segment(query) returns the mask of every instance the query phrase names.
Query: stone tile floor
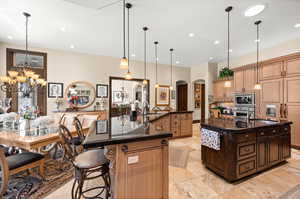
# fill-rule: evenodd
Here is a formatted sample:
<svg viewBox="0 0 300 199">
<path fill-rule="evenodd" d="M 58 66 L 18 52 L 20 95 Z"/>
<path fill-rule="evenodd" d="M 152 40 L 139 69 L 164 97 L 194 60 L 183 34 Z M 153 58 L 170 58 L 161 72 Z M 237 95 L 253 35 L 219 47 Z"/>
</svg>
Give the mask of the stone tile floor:
<svg viewBox="0 0 300 199">
<path fill-rule="evenodd" d="M 300 183 L 300 151 L 296 150 L 292 150 L 292 157 L 288 162 L 288 163 L 270 170 L 238 183 L 232 184 L 228 183 L 224 180 L 205 168 L 201 162 L 201 152 L 199 128 L 199 124 L 193 124 L 193 137 L 189 138 L 178 139 L 170 141 L 170 144 L 174 146 L 183 146 L 190 147 L 191 151 L 188 160 L 186 168 L 182 168 L 169 166 L 169 198 L 172 199 L 239 199 L 275 199 L 292 188 Z M 72 183 L 71 181 L 53 193 L 49 195 L 46 199 L 66 199 L 71 198 L 70 194 Z"/>
</svg>

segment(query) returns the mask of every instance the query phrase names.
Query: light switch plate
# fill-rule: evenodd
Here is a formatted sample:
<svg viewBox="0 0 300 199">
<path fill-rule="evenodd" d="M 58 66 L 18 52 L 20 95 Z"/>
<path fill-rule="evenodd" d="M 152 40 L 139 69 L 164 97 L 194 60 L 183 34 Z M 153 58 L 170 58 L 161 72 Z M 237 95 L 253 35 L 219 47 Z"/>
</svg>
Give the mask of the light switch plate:
<svg viewBox="0 0 300 199">
<path fill-rule="evenodd" d="M 128 164 L 132 164 L 140 162 L 139 161 L 139 157 L 137 154 L 136 156 L 132 156 L 128 157 Z"/>
</svg>

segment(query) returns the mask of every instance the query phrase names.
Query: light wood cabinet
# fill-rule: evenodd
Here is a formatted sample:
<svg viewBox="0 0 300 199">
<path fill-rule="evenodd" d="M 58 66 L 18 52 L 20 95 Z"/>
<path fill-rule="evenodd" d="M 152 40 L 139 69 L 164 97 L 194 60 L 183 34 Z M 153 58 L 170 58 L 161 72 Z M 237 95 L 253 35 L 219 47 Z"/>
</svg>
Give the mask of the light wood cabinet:
<svg viewBox="0 0 300 199">
<path fill-rule="evenodd" d="M 234 74 L 234 91 L 238 93 L 241 92 L 245 91 L 244 90 L 244 70 L 237 70 L 239 71 L 235 71 Z"/>
<path fill-rule="evenodd" d="M 243 92 L 253 92 L 254 90 L 254 85 L 256 84 L 257 76 L 256 68 L 253 67 L 251 68 L 242 69 L 235 71 L 234 76 L 234 91 L 238 93 Z"/>
<path fill-rule="evenodd" d="M 274 80 L 266 80 L 261 82 L 262 89 L 261 92 L 261 107 L 260 105 L 261 110 L 261 114 L 263 118 L 266 118 L 267 117 L 266 113 L 267 107 L 267 105 L 271 104 L 276 106 L 276 110 L 277 110 L 276 114 L 276 118 L 273 119 L 277 119 L 282 118 L 282 114 L 281 114 L 283 106 L 283 80 L 281 79 L 276 79 Z"/>
<path fill-rule="evenodd" d="M 232 102 L 233 100 L 233 80 L 228 80 L 230 81 L 232 86 L 230 88 L 226 88 L 224 87 L 225 81 L 223 80 L 218 80 L 214 82 L 213 85 L 214 101 L 219 102 Z"/>
<path fill-rule="evenodd" d="M 116 181 L 118 186 L 116 188 L 116 198 L 121 199 L 138 199 L 142 198 L 149 199 L 157 198 L 162 199 L 168 199 L 168 194 L 169 190 L 168 179 L 169 178 L 168 171 L 168 140 L 162 139 L 133 143 L 117 145 L 117 157 L 116 162 L 119 162 L 116 165 Z"/>
<path fill-rule="evenodd" d="M 297 58 L 291 59 L 286 61 L 284 65 L 284 72 L 285 70 L 284 74 L 286 77 L 299 76 L 300 74 L 300 59 L 299 57 Z"/>
<path fill-rule="evenodd" d="M 295 76 L 297 77 L 293 77 L 285 78 L 284 81 L 285 88 L 284 89 L 284 97 L 285 101 L 284 106 L 284 118 L 288 119 L 289 120 L 294 122 L 291 126 L 291 135 L 292 145 L 296 146 L 300 146 L 300 76 Z"/>
<path fill-rule="evenodd" d="M 261 65 L 260 70 L 260 80 L 265 80 L 281 78 L 282 77 L 283 67 L 283 61 L 276 61 L 278 62 L 269 63 Z"/>
</svg>

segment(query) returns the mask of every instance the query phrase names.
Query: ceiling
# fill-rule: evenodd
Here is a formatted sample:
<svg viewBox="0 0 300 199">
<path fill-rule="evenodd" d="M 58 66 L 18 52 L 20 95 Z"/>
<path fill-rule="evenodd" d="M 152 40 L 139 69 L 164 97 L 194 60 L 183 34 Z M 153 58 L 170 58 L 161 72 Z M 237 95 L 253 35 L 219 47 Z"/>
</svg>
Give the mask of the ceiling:
<svg viewBox="0 0 300 199">
<path fill-rule="evenodd" d="M 180 61 L 177 65 L 186 67 L 195 66 L 208 61 L 223 61 L 226 57 L 226 29 L 227 25 L 225 9 L 229 5 L 233 6 L 231 26 L 231 39 L 232 57 L 237 57 L 256 50 L 255 44 L 256 30 L 253 22 L 259 19 L 263 21 L 261 28 L 261 48 L 268 48 L 282 42 L 296 38 L 300 36 L 300 28 L 294 28 L 295 23 L 300 23 L 300 0 L 191 0 L 129 0 L 133 5 L 131 13 L 131 54 L 137 55 L 131 59 L 143 60 L 143 33 L 142 26 L 149 26 L 148 37 L 148 62 L 155 62 L 153 41 L 159 41 L 158 53 L 159 63 L 170 64 L 169 48 L 174 48 L 175 61 Z M 122 2 L 117 0 L 10 0 L 0 0 L 0 41 L 13 43 L 24 44 L 24 33 L 25 27 L 22 12 L 26 11 L 31 13 L 29 32 L 31 46 L 80 52 L 117 57 L 122 57 Z M 262 3 L 267 5 L 267 9 L 257 16 L 248 18 L 243 16 L 244 11 L 251 6 Z M 214 40 L 219 40 L 220 44 L 214 46 Z M 189 33 L 194 33 L 195 37 L 189 37 Z"/>
</svg>

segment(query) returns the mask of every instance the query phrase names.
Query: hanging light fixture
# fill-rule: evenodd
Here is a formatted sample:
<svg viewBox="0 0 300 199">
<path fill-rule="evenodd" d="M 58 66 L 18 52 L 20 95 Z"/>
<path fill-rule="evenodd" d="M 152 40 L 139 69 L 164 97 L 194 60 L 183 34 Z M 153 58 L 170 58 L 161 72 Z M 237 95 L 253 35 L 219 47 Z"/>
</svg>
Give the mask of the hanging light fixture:
<svg viewBox="0 0 300 199">
<path fill-rule="evenodd" d="M 227 7 L 225 10 L 228 14 L 228 22 L 227 26 L 228 24 L 227 28 L 228 26 L 227 37 L 228 41 L 227 42 L 227 66 L 229 70 L 230 64 L 230 59 L 229 61 L 230 55 L 230 12 L 232 11 L 233 7 L 231 6 Z M 224 87 L 229 88 L 232 86 L 231 83 L 231 81 L 227 80 L 226 82 L 225 80 Z"/>
<path fill-rule="evenodd" d="M 157 50 L 157 46 L 159 42 L 157 41 L 154 42 L 155 46 L 155 56 L 156 70 L 156 81 L 155 88 L 158 88 L 159 87 L 157 75 L 158 75 L 158 63 Z"/>
<path fill-rule="evenodd" d="M 146 56 L 147 56 L 146 49 L 147 40 L 146 39 L 146 33 L 148 29 L 148 27 L 143 27 L 144 35 L 144 77 L 143 84 L 146 85 L 148 84 L 148 82 L 146 78 L 147 67 Z"/>
<path fill-rule="evenodd" d="M 32 68 L 30 65 L 28 58 L 28 53 L 29 55 L 28 48 L 28 21 L 31 16 L 29 13 L 24 12 L 23 15 L 25 16 L 26 20 L 26 47 L 25 58 L 24 62 L 17 66 L 13 66 L 17 68 L 17 71 L 8 71 L 8 76 L 1 76 L 0 78 L 0 82 L 4 83 L 0 87 L 2 91 L 7 92 L 11 92 L 15 93 L 20 92 L 24 94 L 25 95 L 27 95 L 32 92 L 37 88 L 45 86 L 48 83 L 42 78 L 40 78 L 38 74 L 34 74 L 36 73 L 30 69 Z"/>
<path fill-rule="evenodd" d="M 254 24 L 256 25 L 257 29 L 257 37 L 256 41 L 257 47 L 257 55 L 256 70 L 257 80 L 255 86 L 254 84 L 254 89 L 257 90 L 261 90 L 262 88 L 260 83 L 259 82 L 259 45 L 260 41 L 259 32 L 259 25 L 260 25 L 262 21 L 260 19 L 258 22 L 257 20 Z"/>
<path fill-rule="evenodd" d="M 173 53 L 174 49 L 171 48 L 170 51 L 170 59 L 171 57 L 170 62 L 171 60 L 170 64 L 171 62 L 170 69 L 170 85 L 169 89 L 172 90 L 173 90 L 173 88 L 172 83 L 173 83 L 172 79 L 173 65 Z"/>
<path fill-rule="evenodd" d="M 127 65 L 128 70 L 126 74 L 125 75 L 125 79 L 129 80 L 132 79 L 132 75 L 130 71 L 130 64 L 129 60 L 130 54 L 130 47 L 129 49 L 130 43 L 130 27 L 129 22 L 130 20 L 129 15 L 130 17 L 130 13 L 129 11 L 132 6 L 132 4 L 128 3 L 126 3 L 127 13 L 128 14 L 127 19 L 127 38 L 128 36 L 127 40 L 127 44 L 128 58 L 128 67 Z"/>
<path fill-rule="evenodd" d="M 126 3 L 125 5 L 125 0 L 123 0 L 123 57 L 121 58 L 120 65 L 120 69 L 122 69 L 127 70 L 128 68 L 128 59 L 126 57 L 126 46 L 125 48 L 126 44 L 125 37 L 126 37 L 125 28 L 125 9 Z"/>
</svg>

